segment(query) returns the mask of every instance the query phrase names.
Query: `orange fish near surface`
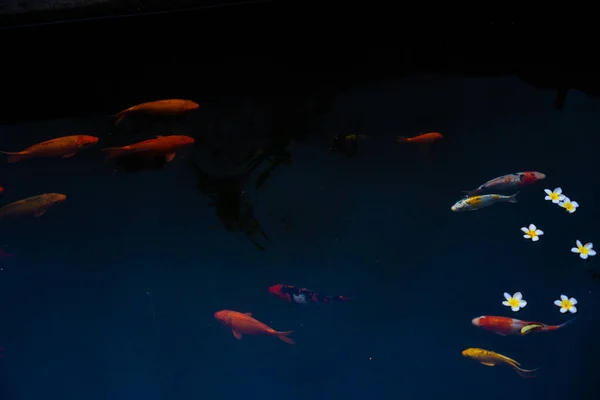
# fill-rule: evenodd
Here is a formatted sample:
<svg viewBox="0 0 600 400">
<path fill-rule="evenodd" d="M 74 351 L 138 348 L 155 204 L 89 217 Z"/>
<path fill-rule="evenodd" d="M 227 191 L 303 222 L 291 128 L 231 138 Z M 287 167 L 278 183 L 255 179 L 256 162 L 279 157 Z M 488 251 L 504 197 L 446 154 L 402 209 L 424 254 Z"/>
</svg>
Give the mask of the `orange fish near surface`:
<svg viewBox="0 0 600 400">
<path fill-rule="evenodd" d="M 400 136 L 396 139 L 400 143 L 432 143 L 443 139 L 443 134 L 436 132 L 429 132 L 431 133 L 420 134 L 420 135 L 408 138 L 406 137 Z"/>
<path fill-rule="evenodd" d="M 193 144 L 196 141 L 191 137 L 180 135 L 172 135 L 170 136 L 158 136 L 157 138 L 144 141 L 126 146 L 119 147 L 106 148 L 102 150 L 109 153 L 108 158 L 112 158 L 126 155 L 137 154 L 142 154 L 151 156 L 164 155 L 167 162 L 172 161 L 176 154 L 177 150 L 184 146 Z"/>
<path fill-rule="evenodd" d="M 136 114 L 163 115 L 180 115 L 199 108 L 199 105 L 193 101 L 181 99 L 169 99 L 167 100 L 161 100 L 143 103 L 131 107 L 120 112 L 115 115 L 116 119 L 115 124 L 120 123 L 127 115 Z"/>
<path fill-rule="evenodd" d="M 496 316 L 480 316 L 472 320 L 473 325 L 498 334 L 503 336 L 510 335 L 518 335 L 522 336 L 534 332 L 541 332 L 554 331 L 572 323 L 574 319 L 568 321 L 560 325 L 548 325 L 538 322 L 525 321 L 506 317 Z"/>
<path fill-rule="evenodd" d="M 7 160 L 10 164 L 16 162 L 22 159 L 40 157 L 57 157 L 68 158 L 74 155 L 80 150 L 93 146 L 98 142 L 98 138 L 93 136 L 83 135 L 75 135 L 71 136 L 66 136 L 42 142 L 29 147 L 19 152 L 0 152 L 9 156 Z"/>
<path fill-rule="evenodd" d="M 64 202 L 67 196 L 63 194 L 55 193 L 48 193 L 31 197 L 11 203 L 1 208 L 0 209 L 0 219 L 8 217 L 14 217 L 32 215 L 35 217 L 39 217 L 45 213 L 52 206 Z"/>
<path fill-rule="evenodd" d="M 236 339 L 241 340 L 243 334 L 248 335 L 263 335 L 276 336 L 281 340 L 289 344 L 295 344 L 294 340 L 288 337 L 293 331 L 280 332 L 275 330 L 267 325 L 253 318 L 251 313 L 241 313 L 236 311 L 226 310 L 215 312 L 214 317 L 223 325 L 232 329 L 232 333 Z"/>
</svg>

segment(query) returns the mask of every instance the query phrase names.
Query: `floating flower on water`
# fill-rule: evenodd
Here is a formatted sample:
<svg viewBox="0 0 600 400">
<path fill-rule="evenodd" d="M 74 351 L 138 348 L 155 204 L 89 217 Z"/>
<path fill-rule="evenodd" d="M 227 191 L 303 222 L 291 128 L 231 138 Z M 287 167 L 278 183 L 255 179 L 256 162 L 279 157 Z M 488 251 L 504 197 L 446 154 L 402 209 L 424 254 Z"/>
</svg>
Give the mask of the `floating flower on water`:
<svg viewBox="0 0 600 400">
<path fill-rule="evenodd" d="M 506 300 L 501 303 L 506 306 L 511 307 L 512 311 L 516 312 L 523 308 L 527 305 L 526 301 L 522 299 L 522 293 L 520 292 L 516 292 L 512 297 L 510 294 L 505 292 L 504 296 Z"/>
<path fill-rule="evenodd" d="M 529 227 L 522 227 L 521 230 L 524 234 L 523 237 L 527 239 L 530 239 L 535 242 L 539 240 L 539 236 L 543 235 L 544 233 L 541 229 L 537 229 L 536 225 L 530 223 Z"/>
<path fill-rule="evenodd" d="M 596 252 L 593 248 L 593 243 L 589 242 L 584 245 L 583 246 L 581 240 L 576 240 L 576 246 L 578 247 L 572 247 L 571 252 L 575 253 L 579 253 L 582 259 L 587 259 L 589 255 L 590 256 L 595 256 Z"/>
<path fill-rule="evenodd" d="M 561 313 L 565 313 L 568 311 L 573 314 L 577 312 L 577 309 L 575 305 L 579 303 L 577 301 L 574 297 L 569 298 L 565 295 L 561 295 L 559 300 L 555 300 L 554 303 L 556 306 L 561 307 L 560 310 Z"/>
<path fill-rule="evenodd" d="M 553 202 L 552 203 L 556 204 L 565 199 L 565 195 L 562 194 L 562 190 L 559 186 L 552 191 L 548 189 L 544 190 L 547 195 L 546 197 L 545 195 L 545 200 L 550 200 Z"/>
<path fill-rule="evenodd" d="M 563 200 L 558 203 L 561 207 L 565 208 L 569 213 L 574 213 L 579 206 L 579 205 L 576 201 L 572 201 L 567 197 L 565 196 Z"/>
</svg>

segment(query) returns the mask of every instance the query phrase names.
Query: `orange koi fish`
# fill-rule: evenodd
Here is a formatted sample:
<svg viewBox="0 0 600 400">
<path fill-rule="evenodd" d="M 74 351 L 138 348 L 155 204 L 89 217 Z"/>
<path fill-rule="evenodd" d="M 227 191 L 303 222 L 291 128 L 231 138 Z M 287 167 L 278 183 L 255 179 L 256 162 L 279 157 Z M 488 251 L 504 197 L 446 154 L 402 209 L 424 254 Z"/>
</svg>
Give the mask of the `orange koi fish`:
<svg viewBox="0 0 600 400">
<path fill-rule="evenodd" d="M 73 156 L 80 150 L 93 146 L 98 142 L 98 138 L 93 136 L 83 135 L 72 135 L 74 136 L 69 136 L 57 138 L 39 143 L 29 147 L 19 152 L 6 152 L 2 151 L 1 153 L 8 155 L 7 161 L 10 163 L 18 162 L 22 159 L 40 157 L 57 157 L 68 158 Z"/>
<path fill-rule="evenodd" d="M 64 202 L 67 196 L 63 194 L 53 193 L 48 193 L 31 197 L 12 203 L 0 208 L 0 219 L 7 217 L 14 217 L 32 215 L 37 218 L 43 215 L 52 206 Z"/>
<path fill-rule="evenodd" d="M 180 99 L 170 99 L 166 100 L 161 100 L 148 102 L 136 105 L 126 109 L 113 116 L 116 118 L 115 125 L 120 123 L 127 115 L 136 114 L 163 115 L 180 115 L 199 108 L 199 105 L 193 101 Z"/>
<path fill-rule="evenodd" d="M 402 143 L 432 143 L 443 139 L 443 134 L 435 132 L 428 133 L 422 134 L 409 138 L 401 136 L 397 137 L 397 142 Z"/>
<path fill-rule="evenodd" d="M 214 313 L 214 317 L 223 325 L 232 329 L 232 333 L 236 339 L 241 340 L 242 338 L 242 334 L 249 335 L 265 335 L 276 336 L 281 340 L 289 344 L 295 344 L 294 340 L 288 337 L 293 331 L 280 332 L 253 318 L 251 313 L 244 313 L 228 310 L 222 310 Z"/>
<path fill-rule="evenodd" d="M 525 171 L 506 175 L 495 178 L 481 185 L 476 189 L 468 191 L 463 191 L 470 197 L 489 191 L 497 192 L 502 191 L 513 191 L 520 187 L 530 185 L 540 180 L 545 179 L 545 174 L 535 171 Z"/>
<path fill-rule="evenodd" d="M 527 378 L 534 377 L 534 374 L 539 368 L 528 370 L 520 368 L 520 363 L 512 359 L 498 353 L 492 351 L 479 348 L 468 348 L 462 352 L 462 356 L 478 361 L 482 364 L 488 366 L 493 366 L 503 364 L 511 367 L 521 376 Z"/>
<path fill-rule="evenodd" d="M 534 332 L 541 332 L 554 331 L 572 323 L 575 319 L 570 320 L 560 325 L 548 325 L 538 322 L 525 321 L 506 317 L 496 316 L 480 316 L 472 320 L 473 325 L 498 334 L 503 336 L 510 335 L 518 335 L 522 336 Z"/>
<path fill-rule="evenodd" d="M 174 159 L 177 150 L 186 145 L 194 144 L 195 140 L 191 137 L 180 135 L 171 135 L 169 136 L 159 136 L 156 138 L 121 147 L 114 147 L 102 149 L 109 153 L 108 158 L 117 157 L 134 154 L 142 154 L 151 156 L 164 155 L 168 163 Z"/>
</svg>

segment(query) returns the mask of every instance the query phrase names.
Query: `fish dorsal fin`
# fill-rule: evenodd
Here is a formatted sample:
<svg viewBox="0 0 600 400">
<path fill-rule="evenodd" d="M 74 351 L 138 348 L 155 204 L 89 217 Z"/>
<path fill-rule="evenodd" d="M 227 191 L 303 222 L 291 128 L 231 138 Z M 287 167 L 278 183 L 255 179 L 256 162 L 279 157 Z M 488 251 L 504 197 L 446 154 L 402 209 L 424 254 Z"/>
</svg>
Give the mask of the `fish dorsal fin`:
<svg viewBox="0 0 600 400">
<path fill-rule="evenodd" d="M 533 332 L 542 328 L 543 328 L 544 325 L 540 324 L 531 324 L 524 326 L 520 331 L 521 335 L 524 335 Z"/>
<path fill-rule="evenodd" d="M 252 315 L 252 313 L 248 312 L 247 312 L 243 314 L 251 317 Z"/>
</svg>

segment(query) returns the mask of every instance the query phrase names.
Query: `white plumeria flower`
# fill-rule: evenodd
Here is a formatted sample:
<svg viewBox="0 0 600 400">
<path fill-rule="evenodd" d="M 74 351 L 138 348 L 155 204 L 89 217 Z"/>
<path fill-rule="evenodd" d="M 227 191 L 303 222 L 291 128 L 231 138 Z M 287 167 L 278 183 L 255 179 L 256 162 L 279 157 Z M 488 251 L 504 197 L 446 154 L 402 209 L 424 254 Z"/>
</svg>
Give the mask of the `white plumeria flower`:
<svg viewBox="0 0 600 400">
<path fill-rule="evenodd" d="M 539 240 L 539 236 L 543 235 L 544 233 L 541 229 L 537 229 L 536 225 L 530 223 L 529 227 L 522 227 L 521 230 L 524 234 L 523 237 L 527 239 L 530 239 L 535 242 Z"/>
<path fill-rule="evenodd" d="M 576 304 L 578 304 L 577 300 L 573 297 L 569 298 L 565 295 L 561 295 L 559 300 L 555 300 L 554 303 L 556 306 L 560 307 L 560 311 L 561 313 L 565 313 L 568 311 L 573 314 L 577 312 L 577 309 Z"/>
<path fill-rule="evenodd" d="M 562 190 L 559 186 L 552 191 L 548 189 L 544 189 L 544 190 L 547 195 L 546 197 L 545 195 L 545 200 L 550 200 L 553 202 L 552 203 L 556 204 L 565 199 L 566 196 L 562 194 Z"/>
<path fill-rule="evenodd" d="M 565 196 L 563 200 L 558 203 L 561 207 L 565 208 L 569 213 L 574 213 L 579 206 L 579 205 L 576 201 L 572 201 L 567 197 Z"/>
<path fill-rule="evenodd" d="M 589 255 L 590 256 L 595 256 L 596 252 L 593 248 L 593 243 L 589 242 L 584 245 L 583 246 L 581 240 L 576 240 L 576 246 L 578 247 L 572 247 L 571 252 L 580 254 L 580 258 L 585 259 L 587 259 Z"/>
<path fill-rule="evenodd" d="M 521 292 L 517 292 L 512 296 L 508 293 L 504 292 L 504 296 L 506 300 L 501 303 L 505 306 L 511 307 L 512 311 L 516 312 L 523 308 L 527 305 L 527 302 L 522 298 L 522 294 Z"/>
</svg>

